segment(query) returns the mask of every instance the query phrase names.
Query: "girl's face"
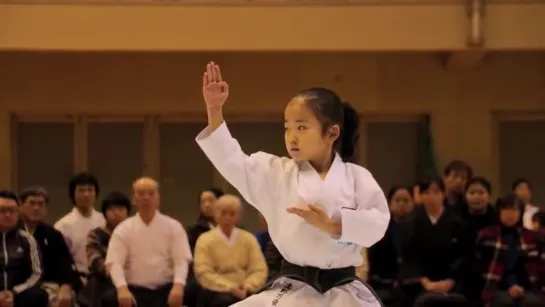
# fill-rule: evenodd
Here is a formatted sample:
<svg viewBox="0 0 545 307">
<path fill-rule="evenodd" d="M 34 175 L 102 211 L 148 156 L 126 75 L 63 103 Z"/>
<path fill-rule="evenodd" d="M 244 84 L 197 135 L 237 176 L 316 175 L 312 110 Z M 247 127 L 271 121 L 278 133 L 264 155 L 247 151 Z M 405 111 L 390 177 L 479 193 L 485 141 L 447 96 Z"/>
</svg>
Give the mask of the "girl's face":
<svg viewBox="0 0 545 307">
<path fill-rule="evenodd" d="M 390 208 L 392 215 L 400 217 L 406 216 L 412 211 L 414 206 L 412 198 L 408 190 L 404 189 L 398 189 L 394 194 L 390 202 Z"/>
<path fill-rule="evenodd" d="M 489 202 L 489 194 L 485 187 L 478 183 L 474 183 L 469 186 L 466 191 L 465 197 L 468 205 L 471 209 L 478 210 L 483 210 L 488 206 Z"/>
<path fill-rule="evenodd" d="M 307 105 L 306 101 L 301 97 L 297 97 L 288 103 L 284 113 L 285 140 L 286 148 L 290 156 L 297 161 L 304 161 L 319 160 L 329 157 L 331 154 L 333 144 L 340 134 L 340 129 L 338 125 L 333 125 L 324 135 L 322 126 L 316 117 Z"/>
<path fill-rule="evenodd" d="M 201 193 L 200 198 L 200 205 L 201 211 L 205 216 L 209 217 L 213 217 L 214 214 L 213 210 L 213 206 L 217 199 L 214 194 L 210 191 L 205 191 Z"/>
<path fill-rule="evenodd" d="M 517 225 L 521 218 L 521 211 L 516 208 L 505 208 L 500 211 L 500 220 L 503 225 L 510 227 Z"/>
</svg>

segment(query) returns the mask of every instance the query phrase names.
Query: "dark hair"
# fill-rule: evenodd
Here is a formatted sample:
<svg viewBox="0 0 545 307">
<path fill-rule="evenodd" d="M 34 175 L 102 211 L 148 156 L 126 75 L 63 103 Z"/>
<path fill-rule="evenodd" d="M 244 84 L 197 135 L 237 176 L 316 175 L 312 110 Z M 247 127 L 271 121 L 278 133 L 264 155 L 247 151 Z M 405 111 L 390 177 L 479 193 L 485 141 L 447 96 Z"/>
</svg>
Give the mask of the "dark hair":
<svg viewBox="0 0 545 307">
<path fill-rule="evenodd" d="M 111 208 L 114 207 L 123 207 L 127 209 L 127 213 L 130 214 L 132 206 L 131 202 L 127 196 L 123 193 L 118 191 L 114 191 L 110 193 L 103 199 L 103 200 L 101 204 L 101 209 L 103 214 L 106 215 L 106 211 Z"/>
<path fill-rule="evenodd" d="M 387 194 L 387 199 L 390 203 L 392 199 L 395 194 L 400 190 L 404 190 L 408 191 L 409 194 L 412 198 L 413 196 L 413 192 L 412 188 L 405 186 L 398 185 L 396 186 L 391 187 Z"/>
<path fill-rule="evenodd" d="M 436 185 L 438 189 L 442 192 L 445 192 L 445 187 L 444 183 L 442 179 L 436 176 L 432 176 L 419 182 L 418 184 L 420 192 L 421 193 L 425 193 L 432 185 Z"/>
<path fill-rule="evenodd" d="M 513 181 L 512 186 L 512 191 L 514 191 L 518 186 L 522 184 L 526 184 L 530 190 L 532 189 L 532 185 L 530 181 L 528 179 L 524 178 L 517 178 L 517 179 Z"/>
<path fill-rule="evenodd" d="M 495 205 L 496 210 L 500 211 L 504 209 L 516 209 L 523 213 L 525 205 L 523 201 L 520 198 L 513 194 L 508 194 L 508 195 L 498 198 Z"/>
<path fill-rule="evenodd" d="M 492 188 L 490 183 L 485 177 L 479 176 L 475 176 L 477 177 L 472 177 L 467 183 L 466 187 L 466 191 L 468 190 L 470 186 L 475 185 L 479 185 L 483 186 L 488 193 L 489 194 L 491 194 L 492 190 Z"/>
<path fill-rule="evenodd" d="M 49 196 L 47 190 L 42 187 L 36 186 L 34 187 L 28 187 L 24 189 L 23 190 L 19 195 L 21 203 L 24 203 L 30 197 L 43 197 L 47 205 L 48 202 L 49 204 Z"/>
<path fill-rule="evenodd" d="M 541 210 L 537 212 L 532 216 L 532 221 L 535 222 L 537 222 L 539 225 L 539 227 L 545 227 L 545 211 Z"/>
<path fill-rule="evenodd" d="M 321 124 L 324 133 L 333 125 L 340 125 L 340 136 L 334 143 L 334 150 L 338 152 L 344 162 L 356 162 L 356 150 L 359 137 L 359 116 L 356 110 L 347 102 L 343 102 L 335 92 L 329 89 L 317 87 L 304 90 L 297 95 L 304 98 L 308 106 Z"/>
<path fill-rule="evenodd" d="M 202 190 L 199 194 L 199 197 L 201 197 L 204 192 L 210 192 L 217 198 L 219 198 L 225 194 L 221 189 L 213 187 L 210 188 Z"/>
<path fill-rule="evenodd" d="M 473 171 L 471 167 L 467 162 L 460 160 L 454 160 L 447 164 L 447 165 L 444 169 L 444 175 L 447 176 L 451 174 L 453 172 L 463 172 L 467 173 L 468 177 L 468 178 L 472 178 L 473 174 Z"/>
<path fill-rule="evenodd" d="M 0 190 L 0 198 L 9 199 L 14 201 L 18 204 L 19 204 L 19 200 L 17 196 L 13 191 L 5 190 Z"/>
<path fill-rule="evenodd" d="M 68 185 L 69 193 L 69 197 L 73 205 L 74 203 L 75 205 L 75 197 L 74 197 L 77 186 L 87 185 L 91 185 L 94 186 L 95 192 L 98 197 L 100 191 L 100 187 L 98 181 L 95 176 L 87 172 L 83 172 L 77 174 L 70 180 Z"/>
</svg>

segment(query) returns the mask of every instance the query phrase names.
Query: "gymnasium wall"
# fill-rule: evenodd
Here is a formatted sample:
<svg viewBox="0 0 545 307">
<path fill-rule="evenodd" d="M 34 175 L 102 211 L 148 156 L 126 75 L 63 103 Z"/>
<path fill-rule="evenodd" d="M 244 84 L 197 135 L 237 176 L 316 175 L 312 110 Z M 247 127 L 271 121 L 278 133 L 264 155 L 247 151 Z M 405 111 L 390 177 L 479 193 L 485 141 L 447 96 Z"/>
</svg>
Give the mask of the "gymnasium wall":
<svg viewBox="0 0 545 307">
<path fill-rule="evenodd" d="M 201 74 L 206 61 L 213 60 L 220 64 L 231 87 L 231 96 L 226 109 L 234 131 L 249 152 L 261 148 L 283 154 L 282 111 L 289 98 L 302 88 L 316 85 L 330 87 L 358 108 L 363 117 L 361 157 L 363 163 L 376 169 L 383 185 L 412 178 L 414 168 L 408 167 L 416 158 L 414 124 L 425 114 L 431 114 L 435 146 L 440 166 L 454 158 L 465 159 L 473 165 L 476 173 L 490 178 L 496 190 L 506 189 L 513 176 L 525 175 L 544 185 L 543 166 L 545 122 L 545 56 L 538 52 L 490 53 L 476 70 L 446 71 L 438 53 L 101 53 L 37 53 L 3 52 L 0 58 L 0 186 L 9 187 L 33 183 L 29 178 L 36 174 L 45 181 L 50 180 L 57 200 L 51 209 L 52 219 L 66 211 L 66 180 L 74 170 L 89 169 L 97 173 L 107 189 L 117 188 L 128 191 L 131 179 L 142 173 L 157 176 L 163 185 L 163 209 L 186 222 L 196 215 L 198 190 L 213 183 L 225 184 L 213 170 L 194 143 L 193 138 L 204 125 L 203 103 L 201 97 Z M 256 225 L 254 212 L 245 219 L 250 228 Z M 393 160 L 403 171 L 390 168 Z M 540 200 L 545 201 L 544 192 L 537 192 Z"/>
</svg>

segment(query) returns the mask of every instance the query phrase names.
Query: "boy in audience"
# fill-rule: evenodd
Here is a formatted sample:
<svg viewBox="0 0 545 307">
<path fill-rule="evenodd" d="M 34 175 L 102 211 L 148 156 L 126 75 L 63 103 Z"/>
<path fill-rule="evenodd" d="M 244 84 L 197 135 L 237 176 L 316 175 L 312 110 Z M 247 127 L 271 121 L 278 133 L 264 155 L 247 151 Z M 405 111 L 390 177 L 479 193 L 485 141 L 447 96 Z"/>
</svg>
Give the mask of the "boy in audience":
<svg viewBox="0 0 545 307">
<path fill-rule="evenodd" d="M 402 256 L 403 260 L 402 271 L 403 280 L 414 282 L 403 285 L 406 292 L 404 306 L 412 306 L 413 300 L 416 307 L 432 306 L 463 306 L 467 303 L 464 296 L 455 292 L 458 271 L 463 255 L 459 242 L 461 233 L 461 224 L 458 216 L 444 207 L 445 189 L 443 181 L 439 178 L 431 178 L 420 183 L 420 190 L 422 198 L 423 207 L 416 209 L 407 225 L 402 250 Z"/>
<path fill-rule="evenodd" d="M 123 221 L 128 218 L 132 206 L 128 197 L 124 194 L 120 192 L 112 192 L 106 196 L 101 205 L 102 212 L 106 219 L 106 226 L 96 228 L 90 232 L 87 238 L 87 247 L 86 247 L 88 259 L 90 275 L 87 283 L 83 290 L 78 297 L 80 303 L 88 307 L 101 307 L 101 298 L 114 287 L 111 281 L 105 265 L 106 256 L 111 235 L 115 228 Z"/>
<path fill-rule="evenodd" d="M 47 191 L 40 187 L 32 187 L 24 190 L 20 196 L 21 203 L 19 207 L 19 211 L 21 216 L 20 229 L 24 229 L 33 235 L 40 249 L 43 269 L 42 282 L 42 288 L 47 291 L 49 296 L 50 306 L 61 307 L 73 306 L 75 299 L 73 293 L 73 289 L 77 290 L 81 287 L 78 276 L 75 270 L 73 260 L 62 234 L 52 226 L 44 222 L 46 214 L 46 206 L 48 205 L 49 199 Z"/>
<path fill-rule="evenodd" d="M 482 299 L 485 306 L 499 307 L 504 306 L 522 306 L 526 307 L 535 306 L 543 306 L 542 298 L 544 294 L 542 270 L 545 266 L 544 260 L 541 256 L 537 247 L 537 233 L 522 227 L 522 213 L 524 209 L 524 202 L 514 195 L 509 195 L 499 199 L 496 204 L 496 208 L 499 214 L 499 225 L 492 226 L 481 231 L 477 240 L 477 258 L 480 263 L 481 273 L 486 282 L 482 295 Z"/>
<path fill-rule="evenodd" d="M 467 162 L 460 160 L 453 160 L 445 167 L 443 175 L 443 180 L 445 188 L 445 205 L 459 215 L 462 211 L 464 202 L 464 194 L 467 183 L 473 176 L 473 171 L 471 167 Z"/>
</svg>

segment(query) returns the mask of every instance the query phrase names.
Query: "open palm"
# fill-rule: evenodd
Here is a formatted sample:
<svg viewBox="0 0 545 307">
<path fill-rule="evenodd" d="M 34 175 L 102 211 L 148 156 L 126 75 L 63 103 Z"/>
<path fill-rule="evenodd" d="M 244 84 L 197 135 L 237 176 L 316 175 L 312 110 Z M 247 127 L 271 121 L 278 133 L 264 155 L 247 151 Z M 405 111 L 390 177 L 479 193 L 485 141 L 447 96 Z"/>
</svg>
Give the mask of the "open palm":
<svg viewBox="0 0 545 307">
<path fill-rule="evenodd" d="M 211 62 L 206 66 L 206 70 L 203 75 L 203 96 L 208 109 L 216 109 L 221 108 L 226 101 L 229 94 L 229 87 L 227 83 L 222 80 L 221 72 L 219 66 L 214 63 L 215 62 Z"/>
</svg>

